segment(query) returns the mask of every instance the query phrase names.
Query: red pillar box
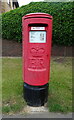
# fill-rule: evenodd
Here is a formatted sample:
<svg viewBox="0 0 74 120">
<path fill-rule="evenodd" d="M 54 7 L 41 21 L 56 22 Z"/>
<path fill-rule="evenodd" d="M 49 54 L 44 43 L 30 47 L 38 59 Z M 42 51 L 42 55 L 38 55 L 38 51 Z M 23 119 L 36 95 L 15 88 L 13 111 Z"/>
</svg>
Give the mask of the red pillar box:
<svg viewBox="0 0 74 120">
<path fill-rule="evenodd" d="M 24 97 L 27 102 L 28 105 L 33 106 L 40 106 L 44 105 L 45 102 L 47 102 L 48 92 L 48 83 L 50 75 L 49 73 L 50 69 L 50 63 L 51 49 L 52 31 L 52 16 L 48 14 L 42 13 L 34 13 L 26 15 L 22 18 L 22 29 L 23 47 L 23 72 L 24 90 Z"/>
</svg>

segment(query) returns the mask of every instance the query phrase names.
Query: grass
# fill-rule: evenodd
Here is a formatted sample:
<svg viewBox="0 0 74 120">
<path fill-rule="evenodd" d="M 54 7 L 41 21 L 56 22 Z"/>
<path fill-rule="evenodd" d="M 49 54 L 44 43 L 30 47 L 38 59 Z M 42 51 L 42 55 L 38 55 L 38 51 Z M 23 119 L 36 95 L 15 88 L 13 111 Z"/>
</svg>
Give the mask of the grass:
<svg viewBox="0 0 74 120">
<path fill-rule="evenodd" d="M 2 87 L 2 94 L 3 106 L 2 110 L 4 114 L 5 113 L 14 112 L 14 113 L 22 110 L 22 109 L 26 104 L 26 103 L 23 98 L 23 91 L 22 93 L 23 89 L 23 85 L 22 74 L 22 65 L 21 58 L 17 59 L 17 58 L 12 59 L 14 58 L 10 59 L 12 58 L 3 58 L 3 64 L 2 68 L 3 66 L 3 72 L 2 70 L 3 75 L 1 76 L 3 76 Z"/>
<path fill-rule="evenodd" d="M 51 68 L 50 75 L 49 88 L 48 105 L 49 111 L 56 112 L 72 112 L 72 63 L 71 58 L 52 58 L 51 61 Z M 2 109 L 3 113 L 14 113 L 22 111 L 22 110 L 26 104 L 26 103 L 23 98 L 23 88 L 22 71 L 22 62 L 21 58 L 3 58 L 3 67 L 2 71 L 3 75 L 2 88 L 2 96 L 3 102 Z M 58 61 L 61 59 L 61 62 Z"/>
<path fill-rule="evenodd" d="M 49 109 L 50 111 L 59 112 L 71 112 L 72 110 L 72 62 L 71 58 L 63 58 L 62 59 L 60 63 L 59 61 L 61 58 L 57 58 L 59 59 L 54 59 L 51 61 L 51 75 L 49 85 L 49 98 L 48 103 Z M 56 60 L 56 62 L 54 61 Z"/>
</svg>

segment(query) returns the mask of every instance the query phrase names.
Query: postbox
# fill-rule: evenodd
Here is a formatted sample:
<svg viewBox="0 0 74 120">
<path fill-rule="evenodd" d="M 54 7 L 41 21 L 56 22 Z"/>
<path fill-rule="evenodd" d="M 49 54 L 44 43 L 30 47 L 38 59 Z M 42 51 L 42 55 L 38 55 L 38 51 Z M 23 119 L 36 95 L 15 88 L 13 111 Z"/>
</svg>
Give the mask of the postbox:
<svg viewBox="0 0 74 120">
<path fill-rule="evenodd" d="M 47 102 L 48 94 L 48 84 L 50 76 L 50 63 L 51 49 L 52 31 L 52 16 L 48 14 L 42 13 L 30 13 L 32 14 L 28 14 L 24 16 L 23 15 L 22 22 L 22 36 L 23 42 L 22 40 L 23 50 L 23 78 L 24 84 L 23 88 L 24 92 L 24 98 L 26 101 L 28 105 L 33 106 L 42 106 Z"/>
</svg>

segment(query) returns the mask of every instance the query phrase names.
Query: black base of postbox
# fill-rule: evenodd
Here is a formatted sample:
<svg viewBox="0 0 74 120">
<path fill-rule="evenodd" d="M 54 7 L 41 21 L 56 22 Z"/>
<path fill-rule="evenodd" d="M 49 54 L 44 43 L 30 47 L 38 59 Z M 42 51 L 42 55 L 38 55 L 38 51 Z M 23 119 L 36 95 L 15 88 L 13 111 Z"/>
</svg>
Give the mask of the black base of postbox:
<svg viewBox="0 0 74 120">
<path fill-rule="evenodd" d="M 24 99 L 26 100 L 27 104 L 27 105 L 36 107 L 41 106 L 45 106 L 43 105 L 47 102 L 48 94 L 48 84 L 46 84 L 42 86 L 31 86 L 25 83 L 24 84 L 23 90 L 24 94 Z"/>
</svg>

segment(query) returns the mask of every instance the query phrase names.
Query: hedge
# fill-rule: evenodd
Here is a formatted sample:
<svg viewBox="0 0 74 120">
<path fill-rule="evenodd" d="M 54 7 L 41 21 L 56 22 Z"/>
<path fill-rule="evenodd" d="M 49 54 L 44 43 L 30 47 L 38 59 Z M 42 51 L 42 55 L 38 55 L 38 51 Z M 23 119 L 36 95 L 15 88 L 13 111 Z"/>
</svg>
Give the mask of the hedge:
<svg viewBox="0 0 74 120">
<path fill-rule="evenodd" d="M 73 25 L 72 20 L 72 10 L 73 6 L 71 5 L 74 3 L 70 2 L 31 2 L 30 4 L 26 5 L 10 11 L 11 12 L 3 13 L 2 16 L 2 36 L 4 39 L 15 40 L 19 42 L 23 41 L 22 40 L 22 17 L 27 14 L 30 13 L 40 12 L 47 13 L 53 16 L 53 44 L 60 45 L 68 45 L 68 46 L 72 45 L 72 23 Z"/>
</svg>

